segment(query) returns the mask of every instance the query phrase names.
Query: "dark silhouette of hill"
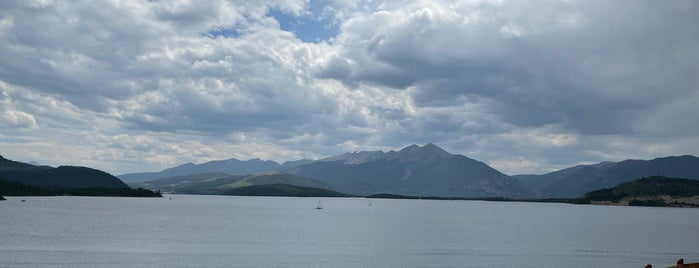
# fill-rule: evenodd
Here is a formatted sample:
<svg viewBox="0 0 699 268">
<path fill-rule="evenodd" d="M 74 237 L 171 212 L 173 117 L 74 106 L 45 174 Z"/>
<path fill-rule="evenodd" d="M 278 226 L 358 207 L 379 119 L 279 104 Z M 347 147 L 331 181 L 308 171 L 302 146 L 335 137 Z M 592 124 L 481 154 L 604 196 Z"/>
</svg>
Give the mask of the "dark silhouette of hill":
<svg viewBox="0 0 699 268">
<path fill-rule="evenodd" d="M 62 166 L 55 168 L 48 166 L 38 166 L 10 160 L 0 156 L 0 195 L 10 196 L 23 195 L 29 196 L 36 195 L 46 196 L 57 195 L 102 196 L 140 196 L 144 197 L 161 196 L 160 193 L 153 192 L 145 189 L 132 189 L 116 177 L 100 170 L 84 167 L 66 166 Z"/>
<path fill-rule="evenodd" d="M 132 197 L 162 197 L 161 193 L 141 188 L 137 189 L 125 188 L 115 188 L 93 187 L 80 188 L 68 187 L 64 187 L 44 186 L 44 187 L 25 185 L 20 183 L 0 179 L 0 194 L 7 196 L 60 196 L 64 195 L 81 196 L 109 196 Z"/>
<path fill-rule="evenodd" d="M 36 166 L 29 164 L 13 161 L 0 156 L 0 177 L 6 180 L 28 185 L 43 187 L 82 188 L 90 187 L 107 188 L 130 188 L 116 177 L 102 171 L 86 167 L 66 166 L 62 166 L 55 168 L 47 166 Z"/>
</svg>

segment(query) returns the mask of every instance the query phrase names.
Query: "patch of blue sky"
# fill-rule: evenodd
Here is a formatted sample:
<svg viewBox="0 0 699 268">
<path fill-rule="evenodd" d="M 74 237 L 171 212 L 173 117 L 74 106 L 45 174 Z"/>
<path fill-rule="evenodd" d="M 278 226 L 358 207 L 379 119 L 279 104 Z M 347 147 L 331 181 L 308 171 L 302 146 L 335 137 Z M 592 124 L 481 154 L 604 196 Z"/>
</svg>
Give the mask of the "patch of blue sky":
<svg viewBox="0 0 699 268">
<path fill-rule="evenodd" d="M 331 38 L 336 36 L 338 32 L 338 26 L 333 22 L 333 18 L 324 13 L 325 9 L 332 1 L 322 0 L 311 0 L 304 14 L 297 15 L 277 9 L 270 9 L 268 16 L 275 18 L 278 22 L 282 30 L 294 33 L 297 38 L 305 42 L 310 42 L 317 43 Z"/>
<path fill-rule="evenodd" d="M 224 37 L 227 38 L 236 38 L 242 35 L 242 33 L 237 27 L 233 26 L 234 27 L 218 27 L 214 28 L 203 34 L 201 35 L 206 36 L 212 38 Z"/>
<path fill-rule="evenodd" d="M 211 38 L 217 38 L 221 37 L 226 38 L 237 38 L 242 35 L 246 33 L 246 26 L 255 20 L 249 16 L 245 16 L 245 21 L 240 21 L 233 25 L 223 26 L 217 26 L 212 28 L 207 32 L 200 35 Z"/>
</svg>

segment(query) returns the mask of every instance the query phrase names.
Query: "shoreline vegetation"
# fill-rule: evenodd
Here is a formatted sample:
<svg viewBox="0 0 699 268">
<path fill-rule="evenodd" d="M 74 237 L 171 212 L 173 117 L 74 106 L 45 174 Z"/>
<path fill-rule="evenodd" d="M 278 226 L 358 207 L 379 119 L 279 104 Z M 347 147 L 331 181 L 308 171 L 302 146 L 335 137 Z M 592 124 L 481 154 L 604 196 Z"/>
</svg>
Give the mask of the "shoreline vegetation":
<svg viewBox="0 0 699 268">
<path fill-rule="evenodd" d="M 667 196 L 659 197 L 641 197 L 629 200 L 591 201 L 585 198 L 557 198 L 535 199 L 520 199 L 499 197 L 481 198 L 455 197 L 416 196 L 408 196 L 392 194 L 374 194 L 365 196 L 365 198 L 388 199 L 408 199 L 431 200 L 452 200 L 475 201 L 506 202 L 550 203 L 572 204 L 587 205 L 601 205 L 624 206 L 666 207 L 684 207 L 699 208 L 699 197 L 694 197 L 690 200 L 684 199 L 676 199 Z M 686 201 L 679 201 L 681 200 L 688 200 Z"/>
<path fill-rule="evenodd" d="M 117 188 L 95 187 L 83 187 L 79 188 L 44 186 L 33 186 L 0 179 L 0 195 L 5 196 L 94 196 L 117 197 L 163 197 L 160 192 L 142 188 L 135 189 L 129 188 Z"/>
<path fill-rule="evenodd" d="M 305 187 L 282 183 L 276 183 L 246 186 L 234 188 L 216 194 L 218 195 L 245 196 L 317 197 L 358 197 L 384 199 L 456 200 L 512 202 L 555 203 L 628 206 L 665 207 L 686 207 L 699 208 L 699 181 L 658 176 L 653 176 L 624 183 L 611 188 L 602 189 L 586 193 L 584 196 L 575 198 L 543 198 L 533 199 L 498 197 L 455 197 L 433 196 L 419 196 L 384 193 L 361 195 L 346 194 L 326 189 L 314 187 Z M 32 186 L 0 179 L 0 200 L 3 200 L 2 196 L 95 196 L 122 197 L 163 197 L 159 190 L 154 191 L 146 188 L 112 188 L 94 187 L 74 188 L 68 187 Z M 203 194 L 201 193 L 185 193 L 189 194 Z"/>
<path fill-rule="evenodd" d="M 442 200 L 472 200 L 485 201 L 518 202 L 557 203 L 603 205 L 629 206 L 664 207 L 686 207 L 699 208 L 699 181 L 688 179 L 682 179 L 657 176 L 652 176 L 620 184 L 614 187 L 602 189 L 590 192 L 581 197 L 575 198 L 520 199 L 499 197 L 483 198 L 439 197 L 425 196 L 425 197 L 390 194 L 377 194 L 366 196 L 370 198 L 411 199 Z"/>
<path fill-rule="evenodd" d="M 358 197 L 352 195 L 340 193 L 335 191 L 320 188 L 310 187 L 304 187 L 281 183 L 276 183 L 272 184 L 254 185 L 235 188 L 222 192 L 221 195 L 244 196 L 274 196 L 297 197 Z"/>
</svg>

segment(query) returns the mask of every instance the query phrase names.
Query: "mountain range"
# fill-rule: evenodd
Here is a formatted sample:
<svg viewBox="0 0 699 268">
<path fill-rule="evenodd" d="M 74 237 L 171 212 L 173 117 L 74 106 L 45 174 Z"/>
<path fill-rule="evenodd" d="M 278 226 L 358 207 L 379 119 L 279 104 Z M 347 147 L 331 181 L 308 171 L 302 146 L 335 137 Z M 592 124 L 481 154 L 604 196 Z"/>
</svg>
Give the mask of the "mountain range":
<svg viewBox="0 0 699 268">
<path fill-rule="evenodd" d="M 399 151 L 382 152 L 378 151 L 348 153 L 316 161 L 297 161 L 275 166 L 269 165 L 281 171 L 270 171 L 248 175 L 232 175 L 220 172 L 166 177 L 149 181 L 130 184 L 136 187 L 144 187 L 169 192 L 216 194 L 224 194 L 224 190 L 253 185 L 271 184 L 276 183 L 333 190 L 344 193 L 359 195 L 386 193 L 410 195 L 488 197 L 494 196 L 521 197 L 527 196 L 525 187 L 515 179 L 503 174 L 481 162 L 459 155 L 453 155 L 431 143 L 421 147 L 416 145 L 409 146 Z M 224 160 L 195 165 L 184 165 L 163 171 L 163 173 L 179 170 L 186 174 L 196 170 L 206 170 L 206 167 L 217 167 L 216 171 L 226 170 L 220 163 L 233 163 L 237 165 L 245 161 Z"/>
<path fill-rule="evenodd" d="M 163 187 L 163 182 L 169 180 L 174 183 L 169 187 L 183 187 L 190 190 L 195 189 L 197 180 L 231 184 L 250 174 L 260 174 L 267 171 L 278 171 L 289 177 L 294 176 L 313 180 L 324 185 L 299 185 L 295 182 L 298 178 L 275 182 L 307 187 L 315 187 L 335 190 L 343 193 L 360 195 L 384 193 L 419 196 L 468 197 L 546 198 L 551 197 L 578 197 L 590 191 L 611 187 L 638 178 L 658 175 L 682 178 L 699 179 L 699 158 L 692 156 L 676 156 L 659 158 L 651 160 L 627 160 L 619 162 L 605 162 L 589 165 L 581 165 L 541 175 L 520 175 L 508 176 L 482 162 L 461 155 L 449 153 L 431 143 L 423 146 L 411 145 L 397 151 L 364 151 L 347 153 L 318 160 L 301 160 L 282 163 L 257 159 L 243 161 L 235 159 L 213 161 L 201 164 L 188 163 L 158 172 L 124 174 L 118 177 L 134 186 L 160 187 L 164 192 L 171 188 Z M 137 183 L 143 181 L 151 181 L 145 184 Z"/>
<path fill-rule="evenodd" d="M 486 197 L 498 196 L 513 197 L 522 197 L 526 195 L 526 189 L 519 181 L 496 170 L 481 162 L 459 155 L 450 154 L 432 143 L 421 147 L 416 145 L 406 147 L 399 151 L 381 152 L 383 151 L 349 153 L 290 168 L 287 172 L 316 179 L 328 184 L 345 193 L 360 194 L 388 193 L 406 195 L 431 196 L 453 196 Z"/>
<path fill-rule="evenodd" d="M 482 162 L 461 155 L 449 153 L 431 143 L 423 146 L 411 145 L 397 151 L 364 151 L 347 153 L 318 160 L 300 160 L 281 163 L 254 159 L 244 161 L 233 159 L 212 161 L 201 164 L 188 163 L 158 172 L 134 173 L 121 175 L 117 178 L 105 172 L 87 167 L 61 166 L 56 168 L 13 161 L 0 156 L 0 179 L 34 187 L 131 189 L 120 178 L 134 186 L 171 192 L 206 194 L 222 194 L 226 191 L 248 186 L 279 184 L 330 190 L 352 195 L 389 194 L 412 196 L 458 197 L 480 198 L 484 197 L 529 198 L 577 198 L 588 192 L 614 186 L 643 177 L 661 176 L 699 180 L 699 158 L 690 155 L 662 157 L 650 160 L 628 160 L 576 166 L 545 174 L 508 176 Z"/>
</svg>

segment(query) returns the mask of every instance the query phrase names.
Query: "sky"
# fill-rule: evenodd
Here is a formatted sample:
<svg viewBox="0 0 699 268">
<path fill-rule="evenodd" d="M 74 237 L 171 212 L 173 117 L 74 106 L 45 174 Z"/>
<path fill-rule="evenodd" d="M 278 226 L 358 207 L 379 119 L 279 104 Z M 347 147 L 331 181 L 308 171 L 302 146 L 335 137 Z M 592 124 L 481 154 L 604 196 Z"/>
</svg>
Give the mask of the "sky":
<svg viewBox="0 0 699 268">
<path fill-rule="evenodd" d="M 35 161 L 42 164 L 90 166 L 115 174 L 144 171 L 156 171 L 188 162 L 198 163 L 229 158 L 283 161 L 322 158 L 351 151 L 394 150 L 413 144 L 433 143 L 450 152 L 482 161 L 506 174 L 544 173 L 574 165 L 699 153 L 699 1 L 684 0 L 664 1 L 638 0 L 480 1 L 228 0 L 118 0 L 90 1 L 0 0 L 0 155 L 19 161 Z"/>
</svg>

